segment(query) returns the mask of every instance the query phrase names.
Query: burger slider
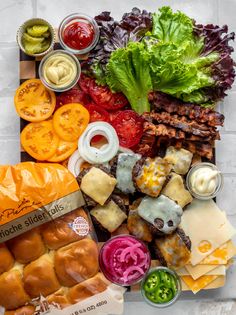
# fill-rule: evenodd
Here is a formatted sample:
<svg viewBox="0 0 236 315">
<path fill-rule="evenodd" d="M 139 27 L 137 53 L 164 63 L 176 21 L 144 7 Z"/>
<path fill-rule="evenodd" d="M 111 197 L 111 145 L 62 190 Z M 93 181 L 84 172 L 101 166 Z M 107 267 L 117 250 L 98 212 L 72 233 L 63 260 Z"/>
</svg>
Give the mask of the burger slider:
<svg viewBox="0 0 236 315">
<path fill-rule="evenodd" d="M 4 243 L 3 243 L 1 244 L 0 245 L 0 275 L 5 272 L 9 270 L 13 267 L 14 263 L 14 259 L 11 254 L 10 252 Z"/>
<path fill-rule="evenodd" d="M 178 228 L 172 235 L 168 235 L 163 238 L 156 239 L 154 243 L 154 250 L 156 254 L 156 258 L 160 261 L 162 265 L 167 266 L 176 270 L 186 265 L 189 261 L 191 254 L 191 242 L 189 238 L 182 229 Z"/>
<path fill-rule="evenodd" d="M 115 177 L 117 181 L 117 183 L 116 187 L 122 192 L 127 194 L 130 193 L 134 193 L 136 190 L 133 183 L 132 175 L 132 171 L 134 166 L 137 161 L 141 159 L 141 155 L 140 154 L 130 153 L 120 153 L 112 159 L 110 163 L 111 165 L 111 172 Z"/>
<path fill-rule="evenodd" d="M 97 167 L 92 166 L 92 167 L 86 169 L 81 172 L 77 178 L 77 180 L 80 186 L 82 192 L 86 195 L 85 197 L 86 203 L 87 201 L 86 196 L 90 197 L 92 200 L 101 205 L 104 205 L 108 198 L 109 198 L 115 187 L 117 182 L 115 178 L 110 174 L 108 169 L 104 167 L 101 166 Z"/>
<path fill-rule="evenodd" d="M 133 168 L 133 179 L 135 187 L 141 192 L 147 195 L 154 197 L 158 197 L 165 182 L 167 177 L 171 170 L 171 165 L 166 160 L 159 157 L 153 158 L 146 157 L 148 158 L 143 158 L 137 161 Z"/>
<path fill-rule="evenodd" d="M 45 247 L 38 229 L 33 229 L 16 237 L 12 239 L 7 242 L 7 245 L 13 254 L 16 260 L 20 263 L 25 264 L 30 262 L 38 258 L 45 253 L 46 249 Z"/>
<path fill-rule="evenodd" d="M 85 211 L 81 208 L 79 208 L 63 216 L 62 216 L 57 219 L 45 224 L 41 228 L 41 232 L 45 243 L 47 247 L 54 250 L 64 246 L 70 243 L 83 239 L 87 235 L 79 235 L 80 233 L 73 228 L 73 224 L 78 217 L 79 219 L 83 218 L 85 223 L 87 222 L 89 227 L 89 220 L 87 215 Z"/>
<path fill-rule="evenodd" d="M 169 234 L 173 233 L 175 229 L 179 226 L 183 212 L 182 208 L 174 201 L 163 195 L 161 195 L 157 198 L 154 198 L 147 196 L 143 198 L 138 208 L 138 213 L 140 217 L 141 217 L 151 225 L 153 233 L 155 229 L 162 234 Z"/>
<path fill-rule="evenodd" d="M 106 204 L 102 206 L 98 205 L 90 211 L 91 217 L 92 215 L 93 222 L 102 228 L 112 233 L 123 223 L 123 221 L 127 219 L 126 210 L 126 208 L 124 202 L 122 198 L 116 195 L 112 195 L 110 201 Z"/>
<path fill-rule="evenodd" d="M 97 273 L 99 268 L 98 261 L 98 248 L 96 243 L 91 239 L 84 239 L 68 245 L 59 249 L 55 252 L 54 263 L 55 270 L 60 283 L 64 286 L 70 287 L 87 279 L 93 277 Z"/>
<path fill-rule="evenodd" d="M 56 276 L 54 269 L 53 260 L 52 255 L 46 254 L 38 259 L 32 262 L 25 267 L 23 271 L 23 279 L 25 291 L 28 293 L 31 298 L 35 298 L 41 295 L 46 296 L 56 291 L 61 287 Z"/>
</svg>

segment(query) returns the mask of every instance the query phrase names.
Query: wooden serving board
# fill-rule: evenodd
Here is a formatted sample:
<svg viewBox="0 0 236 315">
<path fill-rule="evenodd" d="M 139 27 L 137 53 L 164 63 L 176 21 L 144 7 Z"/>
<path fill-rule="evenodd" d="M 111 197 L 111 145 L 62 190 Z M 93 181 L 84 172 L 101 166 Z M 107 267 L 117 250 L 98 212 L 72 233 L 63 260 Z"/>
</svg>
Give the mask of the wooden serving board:
<svg viewBox="0 0 236 315">
<path fill-rule="evenodd" d="M 42 58 L 37 58 L 29 56 L 20 50 L 20 84 L 29 79 L 39 78 L 39 74 L 38 71 L 40 62 Z M 112 237 L 121 234 L 129 234 L 129 231 L 127 230 L 126 223 L 123 223 L 114 233 L 110 233 L 106 231 L 103 231 L 99 228 L 95 226 L 96 233 L 98 238 L 99 246 L 100 248 L 103 243 Z M 21 145 L 21 149 L 20 156 L 21 162 L 31 161 L 35 161 L 35 159 L 31 157 L 28 153 L 24 151 L 23 147 Z M 125 204 L 128 212 L 134 198 L 125 197 Z M 159 264 L 156 259 L 155 255 L 151 250 L 152 260 L 152 267 L 156 266 Z M 29 123 L 21 118 L 20 121 L 20 132 Z M 127 289 L 130 291 L 139 291 L 139 285 L 136 285 Z M 62 48 L 59 43 L 55 43 L 54 48 L 56 50 Z M 213 158 L 211 162 L 215 164 L 215 150 L 213 150 Z"/>
</svg>

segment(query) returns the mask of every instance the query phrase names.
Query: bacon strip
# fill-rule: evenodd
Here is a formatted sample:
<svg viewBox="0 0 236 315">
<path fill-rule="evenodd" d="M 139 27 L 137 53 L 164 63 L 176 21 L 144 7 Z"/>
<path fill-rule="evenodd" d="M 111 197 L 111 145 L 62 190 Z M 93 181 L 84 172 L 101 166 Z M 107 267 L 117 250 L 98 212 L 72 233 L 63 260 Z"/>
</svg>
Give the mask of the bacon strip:
<svg viewBox="0 0 236 315">
<path fill-rule="evenodd" d="M 173 97 L 163 93 L 159 92 L 154 92 L 149 94 L 149 100 L 153 106 L 155 111 L 163 110 L 171 114 L 177 113 L 177 114 L 182 116 L 186 116 L 193 120 L 195 120 L 200 123 L 205 123 L 210 126 L 223 126 L 224 122 L 224 115 L 220 113 L 209 108 L 204 108 L 198 105 L 190 103 L 185 103 Z"/>
<path fill-rule="evenodd" d="M 184 116 L 174 115 L 169 114 L 171 113 L 163 112 L 159 113 L 153 112 L 149 112 L 151 113 L 145 113 L 141 116 L 148 121 L 150 121 L 150 120 L 154 123 L 162 124 L 166 124 L 178 129 L 180 129 L 185 132 L 188 133 L 193 134 L 197 136 L 205 137 L 212 136 L 212 137 L 217 135 L 217 131 L 215 127 L 212 127 L 205 124 L 196 122 L 197 121 L 191 120 L 189 119 Z"/>
</svg>

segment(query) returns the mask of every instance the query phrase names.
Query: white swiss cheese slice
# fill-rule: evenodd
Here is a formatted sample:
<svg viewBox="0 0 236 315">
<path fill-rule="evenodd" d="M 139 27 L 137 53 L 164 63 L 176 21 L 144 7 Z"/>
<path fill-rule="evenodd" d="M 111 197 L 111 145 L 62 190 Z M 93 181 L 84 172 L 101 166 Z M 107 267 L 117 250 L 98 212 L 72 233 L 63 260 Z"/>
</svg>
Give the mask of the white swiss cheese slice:
<svg viewBox="0 0 236 315">
<path fill-rule="evenodd" d="M 192 203 L 187 207 L 182 216 L 181 225 L 182 229 L 184 230 L 185 234 L 189 236 L 192 243 L 191 253 L 191 257 L 190 261 L 192 265 L 196 265 L 202 260 L 210 254 L 217 248 L 232 238 L 236 231 L 226 218 L 226 214 L 219 209 L 213 200 L 209 200 L 205 201 L 194 199 Z"/>
<path fill-rule="evenodd" d="M 190 270 L 186 267 L 190 265 L 188 265 L 178 270 L 177 273 L 180 276 L 186 276 L 190 275 L 195 280 L 199 278 L 204 275 L 226 275 L 226 266 L 222 265 L 218 266 L 214 265 L 200 265 L 193 267 L 192 268 L 194 269 Z M 196 269 L 193 268 L 197 267 Z"/>
<path fill-rule="evenodd" d="M 113 191 L 115 187 L 117 182 L 116 179 L 110 176 L 103 171 L 98 168 L 94 167 L 92 167 L 88 173 L 83 177 L 81 183 L 81 187 L 80 187 L 83 192 L 94 200 L 101 205 L 105 205 L 104 204 L 109 197 Z"/>
</svg>

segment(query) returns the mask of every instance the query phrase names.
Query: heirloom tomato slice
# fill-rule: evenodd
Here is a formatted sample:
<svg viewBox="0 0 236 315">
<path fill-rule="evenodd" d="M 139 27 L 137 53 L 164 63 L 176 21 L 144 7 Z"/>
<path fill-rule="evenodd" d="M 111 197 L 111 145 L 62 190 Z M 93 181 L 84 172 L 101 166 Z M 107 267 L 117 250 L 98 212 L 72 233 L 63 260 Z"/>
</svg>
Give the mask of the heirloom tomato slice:
<svg viewBox="0 0 236 315">
<path fill-rule="evenodd" d="M 84 93 L 89 94 L 90 86 L 92 83 L 93 81 L 94 83 L 94 79 L 90 78 L 91 77 L 84 75 L 82 72 L 79 80 L 78 83 L 83 92 L 86 92 Z"/>
<path fill-rule="evenodd" d="M 128 104 L 128 102 L 125 96 L 121 93 L 112 93 L 108 86 L 101 86 L 97 84 L 96 83 L 94 79 L 90 84 L 89 87 L 89 94 L 95 103 L 100 106 L 107 110 L 117 110 L 122 108 Z"/>
<path fill-rule="evenodd" d="M 81 90 L 77 87 L 75 87 L 67 91 L 61 93 L 60 95 L 56 96 L 56 106 L 57 108 L 63 105 L 71 103 L 79 103 L 83 105 L 85 105 L 89 102 L 89 98 L 86 94 L 86 93 Z"/>
<path fill-rule="evenodd" d="M 110 121 L 109 114 L 107 111 L 100 107 L 96 105 L 92 104 L 91 104 L 87 106 L 86 107 L 89 112 L 90 116 L 90 122 L 103 121 L 108 122 Z"/>
<path fill-rule="evenodd" d="M 71 103 L 62 106 L 55 111 L 53 118 L 53 125 L 56 132 L 59 136 L 63 140 L 72 142 L 78 140 L 78 139 L 87 126 L 89 122 L 90 116 L 88 110 L 82 105 L 78 103 Z"/>
<path fill-rule="evenodd" d="M 42 83 L 40 79 L 30 79 L 21 84 L 19 88 L 16 91 L 14 99 L 15 107 L 17 112 L 20 117 L 28 121 L 33 122 L 37 122 L 45 120 L 49 118 L 52 114 L 55 108 L 56 102 L 56 97 L 54 92 L 47 89 Z"/>
<path fill-rule="evenodd" d="M 112 125 L 115 129 L 117 133 L 119 139 L 120 145 L 129 148 L 134 146 L 138 144 L 142 136 L 143 132 L 143 119 L 137 113 L 132 110 L 125 110 L 120 112 L 112 122 Z"/>
<path fill-rule="evenodd" d="M 48 159 L 54 155 L 57 149 L 59 142 L 59 138 L 55 132 L 53 126 L 52 120 L 48 120 L 50 121 L 36 122 L 30 123 L 25 127 L 21 133 L 21 143 L 25 151 L 30 155 L 37 160 L 44 161 Z"/>
<path fill-rule="evenodd" d="M 57 149 L 53 156 L 48 159 L 49 162 L 61 162 L 65 160 L 72 155 L 72 153 L 76 150 L 78 146 L 78 142 L 77 141 L 73 142 L 63 141 L 65 140 L 60 139 Z"/>
</svg>

